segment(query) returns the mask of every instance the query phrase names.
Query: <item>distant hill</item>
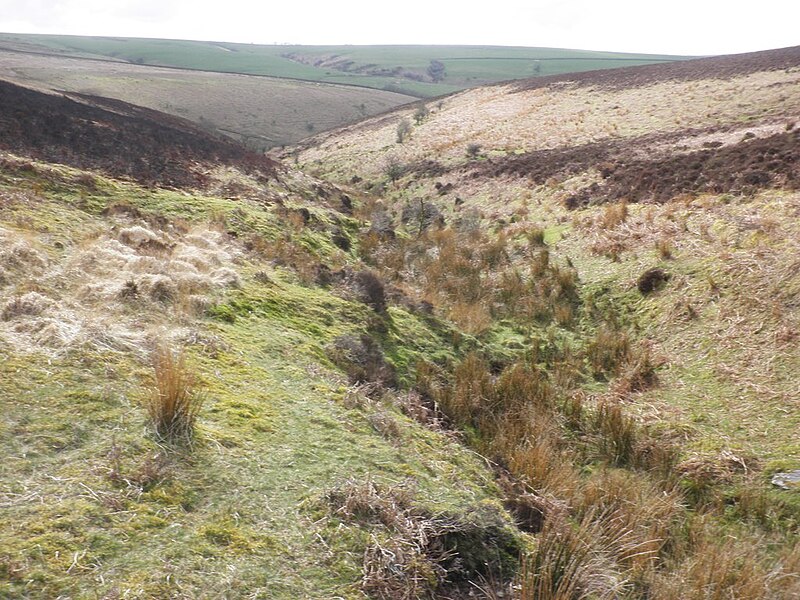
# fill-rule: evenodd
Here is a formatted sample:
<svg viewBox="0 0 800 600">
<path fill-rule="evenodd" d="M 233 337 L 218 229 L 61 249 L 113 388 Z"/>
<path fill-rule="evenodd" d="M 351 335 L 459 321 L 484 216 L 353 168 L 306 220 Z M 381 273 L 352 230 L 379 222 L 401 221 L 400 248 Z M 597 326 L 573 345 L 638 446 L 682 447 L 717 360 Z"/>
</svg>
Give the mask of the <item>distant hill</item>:
<svg viewBox="0 0 800 600">
<path fill-rule="evenodd" d="M 116 61 L 0 50 L 0 77 L 27 86 L 45 90 L 57 90 L 114 98 L 191 120 L 205 129 L 243 142 L 253 149 L 261 149 L 294 143 L 314 133 L 353 122 L 415 100 L 410 96 L 376 89 L 266 77 L 146 66 Z"/>
<path fill-rule="evenodd" d="M 201 186 L 205 178 L 204 170 L 221 165 L 238 166 L 246 171 L 268 177 L 276 164 L 262 155 L 247 150 L 242 146 L 224 138 L 212 136 L 189 121 L 115 100 L 88 95 L 43 93 L 0 80 L 0 149 L 42 160 L 101 171 L 116 177 L 127 177 L 147 185 L 176 186 Z"/>
<path fill-rule="evenodd" d="M 682 59 L 688 57 L 527 47 L 469 46 L 306 46 L 240 44 L 221 42 L 18 34 L 0 34 L 0 48 L 62 56 L 73 56 L 188 69 L 278 77 L 320 82 L 362 86 L 420 97 L 431 97 L 497 81 L 640 64 L 650 64 Z"/>
<path fill-rule="evenodd" d="M 114 98 L 192 120 L 203 128 L 244 142 L 248 147 L 259 150 L 291 144 L 316 133 L 349 124 L 424 97 L 437 96 L 488 83 L 517 78 L 675 60 L 681 57 L 534 48 L 457 46 L 274 46 L 169 40 L 11 34 L 0 34 L 0 78 L 45 90 L 59 90 Z"/>
</svg>

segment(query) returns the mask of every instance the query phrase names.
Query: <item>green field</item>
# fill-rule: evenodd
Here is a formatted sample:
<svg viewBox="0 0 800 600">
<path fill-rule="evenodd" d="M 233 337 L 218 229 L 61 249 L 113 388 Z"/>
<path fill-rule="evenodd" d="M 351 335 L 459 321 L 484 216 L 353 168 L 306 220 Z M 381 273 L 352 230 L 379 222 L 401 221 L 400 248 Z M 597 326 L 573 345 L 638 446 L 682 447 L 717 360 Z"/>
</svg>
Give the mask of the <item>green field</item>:
<svg viewBox="0 0 800 600">
<path fill-rule="evenodd" d="M 239 44 L 220 42 L 15 34 L 0 34 L 0 47 L 7 49 L 162 66 L 297 79 L 319 82 L 354 85 L 386 90 L 422 97 L 432 97 L 479 85 L 512 79 L 677 60 L 685 57 L 526 47 L 470 46 L 303 46 Z M 432 82 L 426 70 L 434 59 L 445 66 L 444 78 L 437 82 Z M 397 76 L 386 76 L 384 70 L 402 69 Z"/>
</svg>

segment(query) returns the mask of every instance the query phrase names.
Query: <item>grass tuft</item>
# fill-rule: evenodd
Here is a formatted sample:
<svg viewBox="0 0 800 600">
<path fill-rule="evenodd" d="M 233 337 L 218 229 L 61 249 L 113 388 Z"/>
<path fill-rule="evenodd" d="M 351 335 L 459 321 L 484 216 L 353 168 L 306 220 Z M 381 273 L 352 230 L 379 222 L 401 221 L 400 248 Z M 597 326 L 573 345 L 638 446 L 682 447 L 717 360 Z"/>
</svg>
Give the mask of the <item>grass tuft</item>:
<svg viewBox="0 0 800 600">
<path fill-rule="evenodd" d="M 150 420 L 158 437 L 165 440 L 188 440 L 193 436 L 196 420 L 205 399 L 204 395 L 196 389 L 196 379 L 194 374 L 188 369 L 183 349 L 176 352 L 165 346 L 159 346 L 153 353 L 152 361 L 154 372 L 154 382 L 145 399 L 145 406 Z"/>
</svg>

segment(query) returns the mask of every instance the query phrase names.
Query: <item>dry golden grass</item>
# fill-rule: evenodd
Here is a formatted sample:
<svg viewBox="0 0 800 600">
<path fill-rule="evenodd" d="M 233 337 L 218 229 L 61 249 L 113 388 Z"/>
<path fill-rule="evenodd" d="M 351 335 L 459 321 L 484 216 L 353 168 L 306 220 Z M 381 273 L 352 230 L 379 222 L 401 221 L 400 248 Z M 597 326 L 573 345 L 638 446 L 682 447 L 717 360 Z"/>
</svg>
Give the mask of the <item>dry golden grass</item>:
<svg viewBox="0 0 800 600">
<path fill-rule="evenodd" d="M 144 399 L 144 405 L 151 423 L 158 437 L 167 441 L 190 440 L 193 435 L 197 418 L 205 400 L 205 396 L 198 388 L 196 377 L 192 371 L 187 367 L 185 353 L 181 350 L 175 351 L 161 344 L 152 354 L 152 364 L 154 377 L 153 384 Z"/>
<path fill-rule="evenodd" d="M 612 537 L 607 529 L 609 520 L 603 515 L 590 511 L 577 527 L 564 518 L 552 517 L 546 520 L 544 528 L 538 537 L 536 550 L 524 560 L 517 595 L 518 600 L 582 600 L 587 599 L 608 600 L 619 598 L 626 588 L 624 577 L 617 571 L 611 555 L 630 545 L 623 531 L 619 531 Z"/>
<path fill-rule="evenodd" d="M 774 70 L 721 80 L 713 79 L 685 82 L 673 81 L 620 90 L 609 90 L 602 87 L 555 86 L 519 92 L 510 86 L 495 86 L 470 90 L 454 95 L 401 145 L 395 144 L 395 131 L 399 120 L 412 117 L 413 109 L 371 119 L 346 129 L 319 136 L 314 147 L 304 149 L 300 154 L 300 161 L 307 164 L 322 161 L 321 169 L 335 177 L 346 176 L 356 167 L 361 177 L 375 177 L 381 173 L 387 145 L 407 163 L 430 157 L 448 165 L 469 162 L 464 150 L 471 143 L 480 144 L 485 153 L 510 153 L 585 144 L 613 138 L 624 139 L 655 132 L 675 132 L 686 128 L 686 124 L 697 127 L 734 123 L 747 130 L 758 127 L 758 121 L 771 113 L 790 114 L 800 111 L 799 95 L 786 93 L 797 87 L 800 76 L 793 70 L 784 71 Z M 687 136 L 687 150 L 700 148 L 709 138 Z M 729 138 L 742 139 L 742 131 L 719 133 L 713 140 L 727 142 Z M 670 141 L 668 151 L 678 143 Z"/>
<path fill-rule="evenodd" d="M 613 229 L 622 224 L 627 220 L 629 212 L 628 209 L 628 204 L 624 200 L 614 204 L 609 204 L 605 206 L 599 220 L 598 226 L 604 229 Z"/>
</svg>

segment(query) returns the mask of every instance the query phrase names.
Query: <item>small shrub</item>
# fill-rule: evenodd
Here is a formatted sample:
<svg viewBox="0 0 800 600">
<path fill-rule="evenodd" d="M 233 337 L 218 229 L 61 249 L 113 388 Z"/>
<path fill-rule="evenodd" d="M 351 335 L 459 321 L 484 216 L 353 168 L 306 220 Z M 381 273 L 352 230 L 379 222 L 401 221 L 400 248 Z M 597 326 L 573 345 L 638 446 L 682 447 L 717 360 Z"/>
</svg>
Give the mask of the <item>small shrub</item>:
<svg viewBox="0 0 800 600">
<path fill-rule="evenodd" d="M 647 295 L 659 289 L 671 278 L 670 274 L 659 268 L 653 268 L 644 272 L 637 280 L 637 288 L 642 295 Z"/>
<path fill-rule="evenodd" d="M 604 210 L 600 222 L 601 227 L 605 229 L 613 229 L 627 220 L 628 214 L 628 203 L 624 200 L 618 203 L 607 205 Z"/>
<path fill-rule="evenodd" d="M 391 441 L 399 441 L 402 437 L 400 426 L 396 418 L 390 412 L 383 410 L 379 410 L 366 417 L 372 427 L 384 438 Z"/>
<path fill-rule="evenodd" d="M 170 477 L 170 464 L 166 456 L 162 451 L 145 457 L 135 470 L 128 474 L 123 480 L 128 486 L 131 486 L 143 492 L 148 491 L 160 484 Z"/>
<path fill-rule="evenodd" d="M 525 233 L 525 237 L 532 252 L 533 251 L 537 250 L 545 245 L 545 230 L 538 226 L 531 226 Z"/>
<path fill-rule="evenodd" d="M 467 355 L 462 362 L 457 365 L 454 371 L 454 385 L 451 393 L 441 402 L 447 415 L 460 425 L 476 424 L 480 413 L 488 409 L 493 402 L 494 392 L 493 382 L 488 363 L 477 354 L 473 352 Z"/>
<path fill-rule="evenodd" d="M 769 574 L 760 563 L 760 548 L 751 542 L 739 541 L 732 536 L 725 536 L 725 540 L 719 540 L 710 532 L 703 532 L 696 547 L 678 571 L 658 579 L 653 588 L 655 592 L 651 597 L 655 600 L 696 600 L 719 599 L 753 600 L 768 598 L 797 598 L 792 593 L 798 591 L 796 572 L 792 578 L 780 568 Z M 784 588 L 785 595 L 776 593 L 778 588 Z"/>
<path fill-rule="evenodd" d="M 480 335 L 490 329 L 492 324 L 492 319 L 490 311 L 479 302 L 472 303 L 460 302 L 453 305 L 449 312 L 450 319 L 466 332 L 472 335 Z"/>
<path fill-rule="evenodd" d="M 348 235 L 341 229 L 338 229 L 332 233 L 331 239 L 332 243 L 338 248 L 345 252 L 349 252 L 351 248 L 351 241 Z"/>
<path fill-rule="evenodd" d="M 27 579 L 27 574 L 25 566 L 23 563 L 13 558 L 8 554 L 0 555 L 0 578 L 6 582 L 21 583 Z"/>
<path fill-rule="evenodd" d="M 598 329 L 593 340 L 587 345 L 586 352 L 593 374 L 597 377 L 604 377 L 609 378 L 619 373 L 620 368 L 628 359 L 630 355 L 630 343 L 627 333 L 605 324 Z"/>
<path fill-rule="evenodd" d="M 467 157 L 471 159 L 476 159 L 480 154 L 482 148 L 480 144 L 475 143 L 471 143 L 467 145 L 466 153 Z"/>
<path fill-rule="evenodd" d="M 154 383 L 146 397 L 144 403 L 150 420 L 158 437 L 168 440 L 187 439 L 193 435 L 196 420 L 205 398 L 203 394 L 196 389 L 196 378 L 186 365 L 185 356 L 182 350 L 175 352 L 165 346 L 158 346 L 153 355 Z"/>
<path fill-rule="evenodd" d="M 139 296 L 139 289 L 138 285 L 135 280 L 129 278 L 123 285 L 118 294 L 119 298 L 123 300 L 136 300 Z"/>
<path fill-rule="evenodd" d="M 636 421 L 631 417 L 625 414 L 619 403 L 610 401 L 600 402 L 595 417 L 595 425 L 598 435 L 598 450 L 601 456 L 615 465 L 619 466 L 632 465 L 636 459 L 637 426 Z"/>
<path fill-rule="evenodd" d="M 428 117 L 429 111 L 426 106 L 422 105 L 415 111 L 414 116 L 415 123 L 420 126 L 424 120 Z"/>
<path fill-rule="evenodd" d="M 561 447 L 565 444 L 556 426 L 547 418 L 540 418 L 539 422 L 525 429 L 521 417 L 515 422 L 507 419 L 496 428 L 500 431 L 493 444 L 498 454 L 508 461 L 509 470 L 516 476 L 538 491 L 564 499 L 568 499 L 574 496 L 580 487 L 580 476 L 573 463 L 575 457 Z M 521 442 L 519 436 L 514 433 L 515 426 L 530 439 Z"/>
<path fill-rule="evenodd" d="M 393 157 L 387 160 L 384 170 L 385 174 L 391 182 L 395 182 L 401 178 L 406 172 L 406 166 L 397 159 Z"/>
<path fill-rule="evenodd" d="M 368 525 L 380 525 L 388 530 L 388 539 L 373 535 L 364 553 L 362 588 L 371 597 L 388 600 L 411 600 L 430 596 L 447 574 L 440 563 L 447 557 L 427 546 L 438 533 L 438 523 L 415 507 L 411 490 L 400 486 L 384 486 L 369 480 L 362 482 L 351 480 L 329 492 L 325 499 L 334 513 L 345 521 Z"/>
<path fill-rule="evenodd" d="M 427 69 L 427 73 L 433 82 L 441 82 L 446 76 L 446 67 L 443 62 L 435 59 L 431 60 Z M 441 110 L 443 103 L 440 101 L 436 106 Z"/>
<path fill-rule="evenodd" d="M 0 320 L 5 321 L 9 321 L 21 316 L 38 316 L 55 304 L 53 301 L 43 296 L 37 292 L 29 292 L 26 294 L 13 298 L 7 302 L 0 313 Z"/>
<path fill-rule="evenodd" d="M 385 486 L 369 480 L 362 482 L 350 480 L 326 495 L 325 500 L 332 511 L 344 521 L 370 527 L 373 532 L 364 554 L 362 589 L 371 597 L 388 600 L 411 600 L 434 597 L 444 583 L 458 585 L 489 577 L 507 580 L 515 571 L 521 543 L 498 507 L 490 503 L 476 505 L 464 511 L 434 514 L 416 502 L 412 490 L 404 486 Z"/>
<path fill-rule="evenodd" d="M 397 143 L 403 143 L 407 139 L 410 134 L 412 129 L 411 123 L 406 119 L 401 120 L 396 129 L 396 139 Z"/>
<path fill-rule="evenodd" d="M 654 358 L 650 345 L 642 344 L 634 351 L 629 352 L 625 364 L 621 367 L 619 378 L 614 382 L 613 391 L 622 396 L 635 392 L 643 391 L 654 387 L 658 382 L 656 371 L 658 367 L 662 365 L 664 361 Z"/>
<path fill-rule="evenodd" d="M 337 337 L 329 351 L 329 355 L 332 361 L 346 371 L 352 383 L 374 383 L 389 387 L 396 387 L 397 383 L 396 374 L 392 365 L 387 362 L 380 347 L 370 336 L 364 334 L 358 337 L 350 335 L 345 335 Z"/>
<path fill-rule="evenodd" d="M 519 600 L 577 600 L 584 599 L 609 600 L 621 597 L 624 589 L 624 580 L 616 571 L 606 553 L 602 517 L 588 513 L 576 528 L 566 518 L 558 517 L 547 519 L 543 530 L 539 536 L 537 548 L 523 563 L 518 595 Z"/>
<path fill-rule="evenodd" d="M 656 243 L 656 249 L 661 259 L 667 260 L 671 259 L 674 253 L 674 249 L 671 241 L 665 238 L 660 238 Z"/>
<path fill-rule="evenodd" d="M 173 280 L 168 277 L 159 275 L 154 277 L 150 287 L 149 296 L 153 301 L 167 304 L 175 300 L 178 295 L 178 290 Z"/>
</svg>

